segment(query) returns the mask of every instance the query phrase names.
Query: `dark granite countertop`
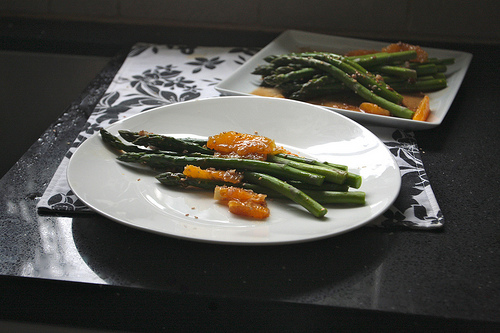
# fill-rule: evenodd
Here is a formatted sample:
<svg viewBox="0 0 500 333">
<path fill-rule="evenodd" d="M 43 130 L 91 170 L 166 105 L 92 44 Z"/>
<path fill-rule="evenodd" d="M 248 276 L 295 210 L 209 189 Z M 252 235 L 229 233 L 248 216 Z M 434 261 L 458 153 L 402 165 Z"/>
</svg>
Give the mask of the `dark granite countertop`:
<svg viewBox="0 0 500 333">
<path fill-rule="evenodd" d="M 445 45 L 449 48 L 473 53 L 474 57 L 463 84 L 443 124 L 435 129 L 416 132 L 426 170 L 446 221 L 445 229 L 437 231 L 384 230 L 364 228 L 337 237 L 304 244 L 263 247 L 229 246 L 199 243 L 169 238 L 132 229 L 95 215 L 69 216 L 39 215 L 35 206 L 65 153 L 123 61 L 123 54 L 119 53 L 33 145 L 0 181 L 0 320 L 41 323 L 87 328 L 153 332 L 184 328 L 210 330 L 231 328 L 237 330 L 269 329 L 291 331 L 376 331 L 392 329 L 408 331 L 428 329 L 478 331 L 500 328 L 500 206 L 498 202 L 500 179 L 496 173 L 500 164 L 499 149 L 499 85 L 496 74 L 499 67 L 498 46 L 476 45 Z M 262 46 L 269 41 L 262 37 Z"/>
</svg>

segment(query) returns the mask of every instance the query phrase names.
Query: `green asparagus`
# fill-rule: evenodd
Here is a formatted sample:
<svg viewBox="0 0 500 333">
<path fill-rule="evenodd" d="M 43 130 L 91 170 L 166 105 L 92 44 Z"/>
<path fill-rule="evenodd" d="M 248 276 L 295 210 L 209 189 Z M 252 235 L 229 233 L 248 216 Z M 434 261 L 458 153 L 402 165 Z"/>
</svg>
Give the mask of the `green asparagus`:
<svg viewBox="0 0 500 333">
<path fill-rule="evenodd" d="M 426 92 L 435 91 L 443 89 L 447 87 L 447 79 L 431 79 L 429 80 L 419 80 L 412 82 L 407 81 L 403 82 L 395 82 L 391 84 L 394 88 L 402 92 Z"/>
<path fill-rule="evenodd" d="M 306 209 L 316 217 L 320 218 L 325 216 L 327 212 L 327 209 L 302 191 L 287 183 L 277 178 L 264 173 L 254 172 L 245 172 L 244 179 L 248 181 L 271 189 L 281 194 L 299 204 Z"/>
<path fill-rule="evenodd" d="M 320 166 L 327 165 L 335 168 L 338 169 L 346 171 L 348 170 L 348 166 L 329 162 L 321 162 L 317 160 L 304 157 L 295 155 L 282 153 L 279 153 L 275 156 L 290 159 L 295 161 L 304 163 L 320 165 Z"/>
<path fill-rule="evenodd" d="M 398 78 L 412 79 L 416 79 L 418 74 L 417 70 L 414 69 L 397 66 L 383 65 L 384 66 L 375 67 L 373 68 L 373 72 L 391 75 Z M 386 82 L 388 81 L 383 81 Z"/>
<path fill-rule="evenodd" d="M 262 85 L 276 88 L 280 90 L 286 98 L 304 101 L 311 101 L 319 97 L 325 97 L 348 90 L 352 90 L 365 101 L 373 103 L 388 111 L 394 116 L 409 119 L 413 118 L 414 112 L 403 105 L 403 97 L 400 93 L 434 91 L 446 88 L 448 79 L 443 75 L 447 70 L 447 66 L 454 64 L 455 58 L 429 58 L 424 62 L 415 61 L 418 55 L 416 49 L 397 52 L 384 52 L 355 56 L 344 56 L 337 54 L 325 52 L 303 52 L 280 55 L 270 55 L 264 58 L 267 64 L 257 67 L 253 74 L 262 75 Z M 294 79 L 300 73 L 312 73 L 311 67 L 320 72 L 307 80 L 302 79 L 298 80 Z"/>
<path fill-rule="evenodd" d="M 184 188 L 188 188 L 192 187 L 209 190 L 214 190 L 216 186 L 233 186 L 251 190 L 257 193 L 265 194 L 273 198 L 287 198 L 282 194 L 274 189 L 253 183 L 246 182 L 236 183 L 237 184 L 211 179 L 199 179 L 187 177 L 182 173 L 170 172 L 166 172 L 157 175 L 156 178 L 159 182 L 167 186 Z M 365 193 L 361 191 L 340 191 L 335 189 L 325 190 L 320 187 L 310 186 L 307 188 L 300 188 L 300 183 L 294 182 L 287 182 L 289 184 L 305 193 L 321 204 L 350 204 L 361 205 L 365 204 Z"/>
<path fill-rule="evenodd" d="M 321 162 L 313 159 L 309 159 L 302 157 L 286 154 L 280 153 L 270 158 L 275 160 L 279 159 L 283 160 L 284 159 L 292 160 L 299 163 L 316 165 L 323 168 L 327 168 L 336 172 L 341 172 L 345 173 L 345 178 L 342 184 L 345 184 L 349 186 L 357 189 L 361 186 L 362 182 L 362 177 L 354 173 L 348 171 L 348 167 L 344 165 L 337 164 L 326 162 Z"/>
<path fill-rule="evenodd" d="M 100 133 L 104 143 L 120 152 L 117 159 L 122 162 L 143 164 L 161 172 L 156 177 L 158 181 L 167 186 L 190 187 L 213 190 L 217 186 L 235 186 L 253 190 L 255 192 L 278 198 L 288 198 L 301 205 L 317 217 L 323 217 L 327 212 L 322 203 L 350 204 L 359 205 L 364 203 L 364 192 L 358 191 L 349 191 L 349 187 L 358 186 L 350 181 L 351 173 L 347 171 L 347 166 L 318 161 L 288 154 L 268 155 L 269 159 L 265 161 L 239 158 L 226 158 L 214 157 L 212 150 L 206 148 L 207 139 L 203 138 L 171 140 L 171 137 L 149 133 L 145 135 L 141 132 L 119 131 L 121 137 L 133 144 L 125 144 L 117 137 L 102 129 Z M 219 180 L 194 179 L 185 176 L 182 172 L 186 165 L 194 165 L 203 168 L 215 168 L 221 170 L 235 170 L 243 174 L 244 181 L 236 184 Z M 167 151 L 151 150 L 162 147 L 178 151 Z M 193 146 L 204 148 L 201 152 L 197 149 L 184 149 Z"/>
<path fill-rule="evenodd" d="M 147 150 L 134 145 L 128 145 L 124 143 L 117 137 L 113 135 L 108 131 L 102 128 L 100 130 L 101 137 L 106 144 L 115 149 L 120 151 L 129 152 L 145 152 L 149 150 Z"/>
<path fill-rule="evenodd" d="M 318 202 L 322 204 L 340 204 L 363 205 L 366 203 L 366 196 L 365 192 L 361 191 L 338 192 L 334 191 L 327 191 L 301 190 L 305 193 Z"/>
<path fill-rule="evenodd" d="M 307 101 L 317 97 L 325 96 L 333 94 L 340 92 L 345 91 L 346 88 L 344 84 L 338 81 L 333 79 L 330 76 L 324 75 L 316 78 L 313 78 L 307 82 L 301 85 L 299 85 L 289 94 L 289 98 L 302 101 Z"/>
<path fill-rule="evenodd" d="M 368 70 L 373 67 L 383 65 L 388 65 L 398 63 L 403 63 L 410 60 L 417 58 L 417 52 L 413 50 L 408 51 L 395 52 L 391 53 L 381 52 L 373 54 L 347 57 L 349 59 L 357 63 Z"/>
<path fill-rule="evenodd" d="M 307 79 L 311 79 L 315 75 L 319 73 L 317 69 L 311 68 L 304 68 L 292 71 L 286 73 L 269 75 L 263 78 L 265 84 L 273 86 L 279 85 L 288 82 L 298 80 Z"/>
<path fill-rule="evenodd" d="M 150 133 L 141 135 L 139 132 L 132 132 L 124 130 L 120 130 L 119 133 L 124 139 L 136 145 L 140 146 L 149 147 L 153 147 L 159 150 L 173 151 L 178 152 L 196 152 L 206 154 L 213 154 L 213 151 L 192 141 L 192 139 L 185 140 L 168 136 Z"/>
<path fill-rule="evenodd" d="M 345 84 L 348 87 L 364 99 L 370 102 L 374 103 L 387 110 L 396 117 L 411 119 L 414 113 L 413 111 L 403 106 L 399 105 L 379 96 L 361 84 L 353 77 L 335 66 L 334 66 L 327 62 L 311 58 L 305 58 L 293 56 L 285 56 L 275 59 L 275 61 L 282 61 L 280 59 L 286 59 L 291 62 L 313 67 L 317 68 L 328 73 Z"/>
<path fill-rule="evenodd" d="M 325 176 L 325 180 L 331 182 L 338 184 L 344 184 L 348 175 L 346 171 L 330 168 L 323 166 L 311 164 L 299 162 L 289 159 L 284 158 L 274 155 L 268 155 L 267 160 L 271 162 L 278 163 L 286 165 L 302 170 Z"/>
<path fill-rule="evenodd" d="M 376 79 L 371 73 L 357 63 L 347 58 L 331 53 L 304 53 L 297 56 L 310 57 L 327 62 L 337 67 L 357 80 L 364 86 L 380 96 L 392 102 L 397 104 L 401 103 L 403 98 L 400 94 L 393 90 L 385 83 Z"/>
<path fill-rule="evenodd" d="M 266 172 L 277 177 L 302 181 L 302 182 L 315 185 L 320 185 L 325 181 L 325 176 L 308 172 L 285 165 L 263 161 L 238 158 L 197 157 L 189 156 L 173 156 L 162 154 L 148 154 L 126 153 L 117 157 L 120 161 L 141 163 L 153 166 L 158 169 L 162 167 L 168 170 L 169 168 L 190 165 L 195 165 L 203 168 L 207 168 L 211 167 L 225 169 L 250 170 L 262 172 Z"/>
</svg>

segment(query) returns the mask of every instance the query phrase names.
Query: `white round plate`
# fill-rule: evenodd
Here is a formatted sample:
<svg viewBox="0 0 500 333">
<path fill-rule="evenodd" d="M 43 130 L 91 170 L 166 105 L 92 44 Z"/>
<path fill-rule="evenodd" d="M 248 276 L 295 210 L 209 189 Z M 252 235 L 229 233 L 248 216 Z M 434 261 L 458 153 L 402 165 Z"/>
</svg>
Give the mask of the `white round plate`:
<svg viewBox="0 0 500 333">
<path fill-rule="evenodd" d="M 118 162 L 116 153 L 104 145 L 98 133 L 88 139 L 75 151 L 68 165 L 67 178 L 72 191 L 86 204 L 97 212 L 113 220 L 135 228 L 184 239 L 227 244 L 283 244 L 316 240 L 344 233 L 364 225 L 380 215 L 393 203 L 399 193 L 401 182 L 399 169 L 393 157 L 386 147 L 374 134 L 355 122 L 343 116 L 320 107 L 296 101 L 272 98 L 232 96 L 188 101 L 157 108 L 120 121 L 106 129 L 117 136 L 118 130 L 123 129 L 134 131 L 145 130 L 150 132 L 182 137 L 206 137 L 226 131 L 236 131 L 267 136 L 286 148 L 301 155 L 326 161 L 349 165 L 350 171 L 360 174 L 364 180 L 360 190 L 366 192 L 366 205 L 361 207 L 351 207 L 327 205 L 328 212 L 325 218 L 318 219 L 296 204 L 278 200 L 267 200 L 272 215 L 262 222 L 231 214 L 226 206 L 217 203 L 209 191 L 181 190 L 164 186 L 157 181 L 151 171 Z"/>
</svg>

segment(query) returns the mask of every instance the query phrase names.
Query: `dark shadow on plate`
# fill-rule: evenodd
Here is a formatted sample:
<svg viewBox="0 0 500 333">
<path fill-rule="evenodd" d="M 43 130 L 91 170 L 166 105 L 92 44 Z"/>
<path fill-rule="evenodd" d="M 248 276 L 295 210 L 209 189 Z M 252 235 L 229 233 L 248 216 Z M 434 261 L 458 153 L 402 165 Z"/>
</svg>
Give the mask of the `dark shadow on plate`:
<svg viewBox="0 0 500 333">
<path fill-rule="evenodd" d="M 78 217 L 73 220 L 73 235 L 75 244 L 83 259 L 94 272 L 109 284 L 166 290 L 177 293 L 185 293 L 201 295 L 217 295 L 248 298 L 259 297 L 274 299 L 286 299 L 328 286 L 334 286 L 348 278 L 361 281 L 373 272 L 381 263 L 390 247 L 389 233 L 368 227 L 327 239 L 297 244 L 260 246 L 243 246 L 214 244 L 183 240 L 151 233 L 128 227 L 99 216 L 95 217 Z"/>
</svg>

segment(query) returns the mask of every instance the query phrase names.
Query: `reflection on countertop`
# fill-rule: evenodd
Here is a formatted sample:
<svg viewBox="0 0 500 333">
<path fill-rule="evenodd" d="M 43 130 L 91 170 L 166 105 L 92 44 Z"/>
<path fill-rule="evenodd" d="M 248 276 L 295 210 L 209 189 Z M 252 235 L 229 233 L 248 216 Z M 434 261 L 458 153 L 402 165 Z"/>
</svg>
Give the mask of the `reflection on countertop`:
<svg viewBox="0 0 500 333">
<path fill-rule="evenodd" d="M 0 151 L 4 152 L 0 165 L 0 176 L 4 175 L 9 169 L 48 127 L 82 92 L 88 83 L 99 73 L 110 59 L 106 57 L 10 51 L 1 51 L 0 56 L 0 98 L 1 102 L 0 111 L 2 118 L 0 125 Z"/>
</svg>

